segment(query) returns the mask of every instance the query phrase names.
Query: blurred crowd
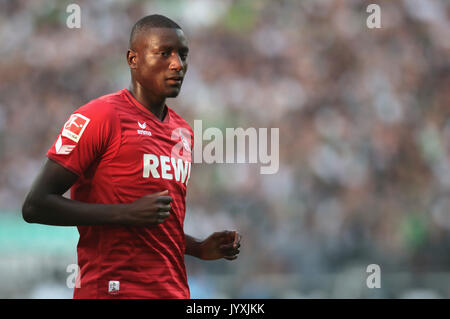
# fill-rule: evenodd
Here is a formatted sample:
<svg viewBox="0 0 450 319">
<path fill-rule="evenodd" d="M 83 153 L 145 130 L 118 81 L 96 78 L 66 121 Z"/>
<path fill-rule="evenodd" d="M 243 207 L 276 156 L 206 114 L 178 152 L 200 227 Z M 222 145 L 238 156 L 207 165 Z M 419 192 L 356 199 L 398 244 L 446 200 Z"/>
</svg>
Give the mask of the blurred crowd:
<svg viewBox="0 0 450 319">
<path fill-rule="evenodd" d="M 0 0 L 0 197 L 0 210 L 19 211 L 25 195 L 45 159 L 45 155 L 70 113 L 90 100 L 129 86 L 130 77 L 125 58 L 131 26 L 142 16 L 153 13 L 163 13 L 181 24 L 189 42 L 189 70 L 179 98 L 167 100 L 169 104 L 193 126 L 194 120 L 203 120 L 203 128 L 279 128 L 279 172 L 272 175 L 260 175 L 259 164 L 195 164 L 189 182 L 185 231 L 202 238 L 217 230 L 236 229 L 243 235 L 241 254 L 237 261 L 206 263 L 187 257 L 193 287 L 200 286 L 211 295 L 219 289 L 204 276 L 230 274 L 234 297 L 274 297 L 264 282 L 252 279 L 276 274 L 288 275 L 299 274 L 309 279 L 321 274 L 336 274 L 353 265 L 380 264 L 382 271 L 418 274 L 449 271 L 450 263 L 450 38 L 450 3 L 445 0 L 377 1 L 381 9 L 381 28 L 369 29 L 366 25 L 368 1 L 351 0 L 289 1 L 222 1 L 204 0 L 182 1 L 19 1 Z M 81 5 L 81 29 L 68 29 L 66 6 L 73 2 Z M 306 286 L 313 289 L 314 283 L 305 281 L 298 284 L 299 291 Z M 449 297 L 449 289 L 438 293 Z"/>
</svg>

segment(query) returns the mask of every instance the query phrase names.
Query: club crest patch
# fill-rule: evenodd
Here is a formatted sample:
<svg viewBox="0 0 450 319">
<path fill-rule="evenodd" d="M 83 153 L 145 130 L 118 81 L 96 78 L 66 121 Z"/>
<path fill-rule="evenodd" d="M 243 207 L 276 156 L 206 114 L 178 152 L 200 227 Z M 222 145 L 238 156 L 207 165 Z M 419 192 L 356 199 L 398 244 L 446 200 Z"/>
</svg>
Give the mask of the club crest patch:
<svg viewBox="0 0 450 319">
<path fill-rule="evenodd" d="M 109 281 L 108 286 L 108 292 L 111 294 L 118 294 L 120 289 L 120 282 L 118 281 Z"/>
</svg>

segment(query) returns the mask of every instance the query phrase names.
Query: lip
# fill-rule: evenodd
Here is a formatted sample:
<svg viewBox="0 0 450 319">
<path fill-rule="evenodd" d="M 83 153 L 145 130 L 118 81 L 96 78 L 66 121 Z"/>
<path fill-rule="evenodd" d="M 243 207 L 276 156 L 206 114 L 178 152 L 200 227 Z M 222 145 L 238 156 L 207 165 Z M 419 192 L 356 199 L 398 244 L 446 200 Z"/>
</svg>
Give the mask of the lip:
<svg viewBox="0 0 450 319">
<path fill-rule="evenodd" d="M 167 80 L 182 81 L 183 79 L 183 77 L 177 76 L 173 77 L 171 77 L 167 78 Z"/>
<path fill-rule="evenodd" d="M 171 84 L 176 85 L 181 85 L 183 78 L 181 77 L 170 77 L 172 78 L 167 78 L 166 81 Z"/>
</svg>

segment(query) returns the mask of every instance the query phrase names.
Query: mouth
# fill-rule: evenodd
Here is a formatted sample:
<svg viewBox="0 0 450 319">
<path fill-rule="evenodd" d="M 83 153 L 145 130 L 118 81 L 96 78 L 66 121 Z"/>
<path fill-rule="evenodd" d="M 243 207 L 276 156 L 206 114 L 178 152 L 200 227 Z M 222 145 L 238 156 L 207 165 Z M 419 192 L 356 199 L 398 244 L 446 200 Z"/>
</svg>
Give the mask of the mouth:
<svg viewBox="0 0 450 319">
<path fill-rule="evenodd" d="M 171 77 L 166 79 L 167 82 L 171 85 L 177 85 L 177 86 L 181 85 L 182 81 L 183 81 L 183 77 L 175 76 L 177 77 Z"/>
</svg>

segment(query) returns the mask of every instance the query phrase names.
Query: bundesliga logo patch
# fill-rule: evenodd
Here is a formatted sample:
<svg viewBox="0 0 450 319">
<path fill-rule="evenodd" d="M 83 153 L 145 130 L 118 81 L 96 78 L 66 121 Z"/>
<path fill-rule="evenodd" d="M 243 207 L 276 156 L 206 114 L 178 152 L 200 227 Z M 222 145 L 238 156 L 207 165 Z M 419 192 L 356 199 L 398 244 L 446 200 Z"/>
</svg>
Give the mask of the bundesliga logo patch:
<svg viewBox="0 0 450 319">
<path fill-rule="evenodd" d="M 79 140 L 90 120 L 90 119 L 80 114 L 76 113 L 77 114 L 72 114 L 68 121 L 65 124 L 62 132 L 62 136 L 64 136 L 68 138 L 77 143 L 78 143 Z"/>
</svg>

